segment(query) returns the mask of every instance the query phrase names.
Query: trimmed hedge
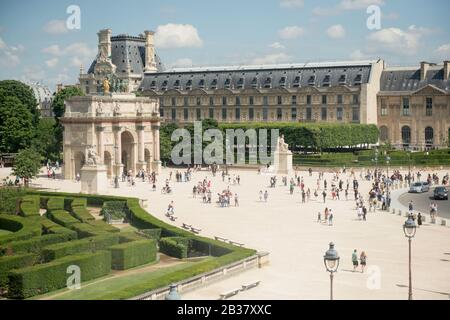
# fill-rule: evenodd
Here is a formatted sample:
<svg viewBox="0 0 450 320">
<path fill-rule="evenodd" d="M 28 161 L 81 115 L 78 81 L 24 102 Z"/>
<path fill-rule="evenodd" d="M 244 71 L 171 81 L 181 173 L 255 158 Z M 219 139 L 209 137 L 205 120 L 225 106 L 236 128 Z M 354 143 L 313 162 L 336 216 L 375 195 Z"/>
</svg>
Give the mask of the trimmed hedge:
<svg viewBox="0 0 450 320">
<path fill-rule="evenodd" d="M 43 248 L 49 245 L 69 241 L 73 239 L 73 235 L 67 233 L 60 234 L 47 234 L 42 236 L 30 238 L 30 239 L 19 241 L 14 241 L 0 246 L 0 256 L 5 254 L 28 253 L 40 253 Z"/>
<path fill-rule="evenodd" d="M 182 237 L 164 237 L 166 238 L 161 238 L 159 242 L 160 251 L 165 254 L 169 256 L 175 257 L 179 259 L 183 259 L 187 258 L 188 254 L 189 243 L 189 239 Z"/>
<path fill-rule="evenodd" d="M 49 214 L 50 219 L 57 223 L 58 224 L 68 228 L 72 225 L 76 223 L 79 223 L 80 221 L 72 216 L 67 211 L 58 209 L 56 210 L 52 210 Z"/>
<path fill-rule="evenodd" d="M 96 220 L 94 221 L 87 221 L 86 223 L 94 227 L 100 231 L 100 230 L 102 231 L 115 233 L 116 232 L 120 232 L 120 229 L 117 228 L 101 220 Z"/>
<path fill-rule="evenodd" d="M 94 253 L 86 253 L 77 255 L 73 255 L 52 261 L 52 262 L 14 270 L 9 273 L 9 288 L 7 297 L 14 299 L 22 299 L 56 290 L 62 288 L 66 287 L 68 278 L 71 274 L 67 273 L 69 266 L 75 265 L 79 267 L 81 272 L 81 281 L 86 281 L 100 277 L 109 274 L 111 270 L 111 251 L 98 251 Z"/>
<path fill-rule="evenodd" d="M 112 252 L 112 269 L 119 270 L 124 270 L 155 261 L 157 256 L 157 248 L 155 240 L 141 240 L 139 241 L 134 241 L 120 244 L 112 246 L 108 249 Z"/>
<path fill-rule="evenodd" d="M 116 220 L 123 219 L 127 218 L 129 214 L 127 206 L 126 201 L 105 201 L 103 204 L 101 211 L 101 215 L 104 217 L 105 221 L 108 215 L 112 220 Z"/>
<path fill-rule="evenodd" d="M 42 250 L 42 254 L 43 260 L 47 262 L 64 257 L 64 256 L 76 254 L 84 252 L 94 252 L 97 250 L 103 250 L 108 248 L 119 243 L 119 239 L 118 235 L 112 234 L 103 234 L 105 235 L 100 235 L 83 239 L 60 243 L 48 246 Z"/>
<path fill-rule="evenodd" d="M 148 238 L 158 240 L 162 237 L 161 236 L 162 229 L 160 228 L 156 229 L 145 229 L 139 230 L 139 233 Z"/>
<path fill-rule="evenodd" d="M 78 206 L 73 207 L 72 205 L 71 211 L 72 215 L 76 218 L 82 222 L 94 221 L 95 219 L 89 212 L 86 207 Z"/>
<path fill-rule="evenodd" d="M 83 238 L 95 236 L 101 234 L 107 233 L 107 231 L 103 230 L 99 230 L 99 229 L 89 224 L 85 223 L 77 223 L 72 225 L 71 224 L 71 229 L 77 233 L 78 237 L 78 238 L 82 239 Z"/>
<path fill-rule="evenodd" d="M 35 223 L 35 221 L 31 219 L 24 218 L 24 217 L 2 214 L 0 214 L 0 229 L 8 230 L 13 232 L 13 233 L 0 236 L 0 244 L 9 243 L 7 242 L 22 240 L 32 238 L 32 237 L 41 235 L 41 228 L 40 224 Z"/>
<path fill-rule="evenodd" d="M 39 209 L 40 201 L 38 196 L 30 195 L 26 195 L 28 196 L 24 196 L 21 200 L 20 207 L 20 215 L 25 217 L 29 217 L 40 216 Z"/>
<path fill-rule="evenodd" d="M 64 198 L 62 197 L 50 197 L 46 203 L 46 207 L 49 212 L 51 212 L 55 210 L 64 210 Z"/>
<path fill-rule="evenodd" d="M 135 231 L 125 231 L 127 232 L 122 232 L 118 233 L 119 237 L 119 243 L 125 243 L 133 241 L 145 240 L 146 238 L 145 236 L 140 234 Z"/>
<path fill-rule="evenodd" d="M 8 274 L 10 270 L 34 265 L 38 261 L 38 256 L 34 254 L 28 253 L 26 254 L 0 257 L 0 288 L 5 288 L 8 283 Z"/>
</svg>

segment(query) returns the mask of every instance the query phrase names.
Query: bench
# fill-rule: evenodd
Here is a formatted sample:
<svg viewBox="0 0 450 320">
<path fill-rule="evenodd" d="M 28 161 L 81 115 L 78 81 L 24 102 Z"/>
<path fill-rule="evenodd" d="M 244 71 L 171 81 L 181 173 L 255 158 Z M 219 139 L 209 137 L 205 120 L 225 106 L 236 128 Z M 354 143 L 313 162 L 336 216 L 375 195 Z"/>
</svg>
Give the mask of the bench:
<svg viewBox="0 0 450 320">
<path fill-rule="evenodd" d="M 218 300 L 225 300 L 229 298 L 238 294 L 241 290 L 239 287 L 238 289 L 234 289 L 220 294 L 220 299 Z"/>
<path fill-rule="evenodd" d="M 182 225 L 182 229 L 183 228 L 187 230 L 191 229 L 192 226 L 185 223 L 183 223 Z"/>
<path fill-rule="evenodd" d="M 191 226 L 191 228 L 190 228 L 193 233 L 197 234 L 201 232 L 201 229 L 195 228 Z"/>
<path fill-rule="evenodd" d="M 238 246 L 243 247 L 244 244 L 242 243 L 237 242 L 233 241 L 230 240 L 229 242 L 230 244 Z"/>
<path fill-rule="evenodd" d="M 228 239 L 216 236 L 214 238 L 216 239 L 214 240 L 226 242 Z"/>
<path fill-rule="evenodd" d="M 242 291 L 248 290 L 258 286 L 260 284 L 260 280 L 256 281 L 251 283 L 249 283 L 242 285 Z"/>
<path fill-rule="evenodd" d="M 172 215 L 170 215 L 169 218 L 171 221 L 174 221 L 178 218 Z"/>
</svg>

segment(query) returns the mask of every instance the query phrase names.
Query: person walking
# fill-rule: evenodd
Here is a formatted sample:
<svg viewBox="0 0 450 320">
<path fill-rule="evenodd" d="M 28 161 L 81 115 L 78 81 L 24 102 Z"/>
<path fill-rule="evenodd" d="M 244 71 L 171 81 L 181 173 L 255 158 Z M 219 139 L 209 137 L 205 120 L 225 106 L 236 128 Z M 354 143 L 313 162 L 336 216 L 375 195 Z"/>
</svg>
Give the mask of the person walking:
<svg viewBox="0 0 450 320">
<path fill-rule="evenodd" d="M 266 190 L 264 194 L 264 201 L 267 202 L 268 196 L 268 191 Z"/>
<path fill-rule="evenodd" d="M 413 210 L 413 203 L 412 199 L 409 203 L 408 207 L 409 209 L 409 213 L 411 214 Z"/>
<path fill-rule="evenodd" d="M 168 207 L 167 214 L 169 215 L 173 215 L 174 213 L 174 203 L 175 202 L 171 201 Z"/>
<path fill-rule="evenodd" d="M 326 203 L 326 199 L 327 193 L 325 189 L 322 193 L 323 198 L 323 202 Z"/>
<path fill-rule="evenodd" d="M 235 207 L 238 207 L 239 205 L 238 195 L 236 192 L 234 196 L 235 203 Z"/>
<path fill-rule="evenodd" d="M 417 218 L 418 228 L 419 226 L 419 229 L 422 224 L 422 216 L 420 212 L 419 211 Z"/>
<path fill-rule="evenodd" d="M 321 223 L 322 219 L 321 221 L 321 212 L 319 211 L 317 215 L 317 222 L 320 223 Z"/>
<path fill-rule="evenodd" d="M 352 260 L 353 268 L 353 272 L 355 272 L 358 266 L 358 260 L 357 249 L 354 249 L 354 252 L 352 254 Z"/>
<path fill-rule="evenodd" d="M 360 256 L 361 272 L 364 273 L 364 269 L 366 265 L 367 256 L 365 252 L 366 251 L 362 251 Z"/>
<path fill-rule="evenodd" d="M 259 201 L 262 202 L 263 198 L 263 192 L 264 191 L 260 190 L 259 195 Z"/>
<path fill-rule="evenodd" d="M 333 216 L 334 218 L 332 210 L 330 208 L 329 212 L 329 216 L 328 223 L 329 221 L 329 226 L 332 226 L 333 224 Z"/>
</svg>

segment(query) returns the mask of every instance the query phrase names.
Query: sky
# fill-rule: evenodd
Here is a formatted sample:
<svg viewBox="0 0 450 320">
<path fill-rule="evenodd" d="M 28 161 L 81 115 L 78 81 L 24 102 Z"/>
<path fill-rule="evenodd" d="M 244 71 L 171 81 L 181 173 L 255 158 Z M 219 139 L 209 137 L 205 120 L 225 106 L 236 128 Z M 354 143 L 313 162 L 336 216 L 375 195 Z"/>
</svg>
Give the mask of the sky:
<svg viewBox="0 0 450 320">
<path fill-rule="evenodd" d="M 138 35 L 147 30 L 155 31 L 155 43 L 157 52 L 166 67 L 212 66 L 254 64 L 294 63 L 375 59 L 383 58 L 388 66 L 419 65 L 420 60 L 440 63 L 444 60 L 450 60 L 450 0 L 228 0 L 224 1 L 210 0 L 107 0 L 39 0 L 0 0 L 0 79 L 16 79 L 24 81 L 39 81 L 54 91 L 57 83 L 76 84 L 81 64 L 86 70 L 97 55 L 97 33 L 100 29 L 111 28 L 113 35 L 121 34 Z"/>
</svg>

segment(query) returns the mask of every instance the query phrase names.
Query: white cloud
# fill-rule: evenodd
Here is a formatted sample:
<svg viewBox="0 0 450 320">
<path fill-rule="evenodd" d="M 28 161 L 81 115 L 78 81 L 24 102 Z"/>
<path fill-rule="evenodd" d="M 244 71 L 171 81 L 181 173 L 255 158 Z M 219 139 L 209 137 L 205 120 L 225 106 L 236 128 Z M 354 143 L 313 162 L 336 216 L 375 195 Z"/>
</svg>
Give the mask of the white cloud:
<svg viewBox="0 0 450 320">
<path fill-rule="evenodd" d="M 449 60 L 450 56 L 450 43 L 446 44 L 444 44 L 440 46 L 435 50 L 439 57 L 444 58 L 448 60 Z"/>
<path fill-rule="evenodd" d="M 50 68 L 52 68 L 56 66 L 58 64 L 59 60 L 58 58 L 53 58 L 45 61 L 46 65 Z"/>
<path fill-rule="evenodd" d="M 59 46 L 60 45 L 52 45 L 50 46 L 43 49 L 42 48 L 42 52 L 57 56 L 61 56 L 62 55 L 62 51 Z"/>
<path fill-rule="evenodd" d="M 367 38 L 368 42 L 368 46 L 367 48 L 369 52 L 389 52 L 402 55 L 415 55 L 420 46 L 422 37 L 432 31 L 428 29 L 411 25 L 405 30 L 398 28 L 387 28 L 371 33 Z"/>
<path fill-rule="evenodd" d="M 280 2 L 280 6 L 286 8 L 300 8 L 304 6 L 304 0 L 281 0 Z"/>
<path fill-rule="evenodd" d="M 292 60 L 292 57 L 284 53 L 277 53 L 275 54 L 269 54 L 262 57 L 258 57 L 253 59 L 252 62 L 254 64 L 260 64 L 258 65 L 265 64 L 275 64 L 288 62 Z"/>
<path fill-rule="evenodd" d="M 368 6 L 373 5 L 382 5 L 384 4 L 384 0 L 342 0 L 339 6 L 343 9 L 346 10 L 353 10 L 366 9 Z"/>
<path fill-rule="evenodd" d="M 295 39 L 304 35 L 305 33 L 304 29 L 298 26 L 288 26 L 280 30 L 279 31 L 279 36 L 283 39 L 287 40 L 288 39 Z"/>
<path fill-rule="evenodd" d="M 20 64 L 20 59 L 19 54 L 23 52 L 25 48 L 21 45 L 13 46 L 8 46 L 1 37 L 0 39 L 0 66 L 3 67 L 7 68 L 11 68 L 15 67 Z"/>
<path fill-rule="evenodd" d="M 21 77 L 22 81 L 41 81 L 46 78 L 46 75 L 44 70 L 39 66 L 34 66 L 30 67 L 25 67 L 23 73 Z"/>
<path fill-rule="evenodd" d="M 339 24 L 335 25 L 334 25 L 327 29 L 327 34 L 330 38 L 335 39 L 337 39 L 345 37 L 346 32 L 343 26 Z"/>
<path fill-rule="evenodd" d="M 370 58 L 370 57 L 359 49 L 358 49 L 351 52 L 350 57 L 352 60 L 365 60 Z"/>
<path fill-rule="evenodd" d="M 168 23 L 170 24 L 162 25 L 158 26 L 155 33 L 155 46 L 162 48 L 172 48 L 195 47 L 201 47 L 203 43 L 199 35 L 197 30 L 194 26 L 187 24 L 176 24 Z"/>
<path fill-rule="evenodd" d="M 193 63 L 191 59 L 187 58 L 182 58 L 175 61 L 171 64 L 171 67 L 175 68 L 192 67 L 193 65 Z"/>
<path fill-rule="evenodd" d="M 285 49 L 285 46 L 278 42 L 275 42 L 269 45 L 269 47 L 273 49 Z"/>
<path fill-rule="evenodd" d="M 69 58 L 69 66 L 80 67 L 80 65 L 87 65 L 96 57 L 97 50 L 89 47 L 86 43 L 81 42 L 79 43 L 74 43 L 62 49 L 59 45 L 52 45 L 48 47 L 42 49 L 42 53 L 43 52 L 58 58 L 65 57 Z"/>
<path fill-rule="evenodd" d="M 68 30 L 66 26 L 66 22 L 63 20 L 50 20 L 43 28 L 44 32 L 51 34 L 63 34 L 68 32 Z"/>
<path fill-rule="evenodd" d="M 319 16 L 331 16 L 340 14 L 340 10 L 336 7 L 315 7 L 312 11 L 314 15 Z"/>
</svg>

